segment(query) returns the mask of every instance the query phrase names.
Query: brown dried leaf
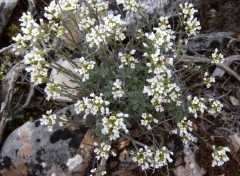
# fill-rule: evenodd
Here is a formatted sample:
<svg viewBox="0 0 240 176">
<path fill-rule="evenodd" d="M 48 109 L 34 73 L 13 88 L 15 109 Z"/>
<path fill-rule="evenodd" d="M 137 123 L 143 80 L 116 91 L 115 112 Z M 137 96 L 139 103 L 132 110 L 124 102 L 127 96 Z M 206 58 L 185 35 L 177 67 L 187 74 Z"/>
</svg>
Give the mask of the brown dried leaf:
<svg viewBox="0 0 240 176">
<path fill-rule="evenodd" d="M 114 147 L 118 150 L 120 150 L 127 147 L 128 146 L 130 146 L 128 145 L 132 142 L 131 141 L 125 138 L 121 138 L 115 143 Z"/>
</svg>

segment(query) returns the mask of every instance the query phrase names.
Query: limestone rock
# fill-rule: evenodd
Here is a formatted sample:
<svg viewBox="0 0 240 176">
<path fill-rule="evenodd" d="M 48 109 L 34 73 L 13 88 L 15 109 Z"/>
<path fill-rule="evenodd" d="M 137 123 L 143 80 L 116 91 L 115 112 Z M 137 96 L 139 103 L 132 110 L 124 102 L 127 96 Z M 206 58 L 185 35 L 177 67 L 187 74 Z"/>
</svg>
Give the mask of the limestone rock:
<svg viewBox="0 0 240 176">
<path fill-rule="evenodd" d="M 69 94 L 73 96 L 76 96 L 80 94 L 80 92 L 78 88 L 78 84 L 74 83 L 70 80 L 74 79 L 61 72 L 57 72 L 59 71 L 56 69 L 52 69 L 50 76 L 50 80 L 52 80 L 56 83 L 60 85 L 65 85 L 67 86 L 66 89 Z M 70 62 L 65 59 L 61 59 L 57 61 L 57 65 L 58 64 L 64 68 L 71 71 L 72 70 L 74 69 Z M 57 96 L 54 100 L 66 102 L 71 102 L 72 100 L 72 98 L 71 97 L 63 96 Z"/>
<path fill-rule="evenodd" d="M 202 169 L 196 161 L 196 154 L 197 150 L 195 146 L 192 152 L 192 150 L 189 145 L 185 145 L 183 151 L 185 156 L 184 157 L 184 165 L 178 165 L 174 171 L 175 176 L 203 176 L 206 172 L 203 168 Z M 178 164 L 176 161 L 175 165 Z"/>
<path fill-rule="evenodd" d="M 215 48 L 219 48 L 218 49 L 222 46 L 226 45 L 229 40 L 234 37 L 235 34 L 231 32 L 211 32 L 213 33 L 205 34 L 199 34 L 199 35 L 188 38 L 187 49 L 191 51 L 196 51 L 194 52 L 202 53 L 207 51 L 211 53 L 213 52 Z"/>
<path fill-rule="evenodd" d="M 18 0 L 0 0 L 0 36 L 1 36 L 3 31 L 4 31 L 6 24 L 7 26 L 8 21 L 10 18 L 14 8 L 16 7 Z"/>
<path fill-rule="evenodd" d="M 6 176 L 13 175 L 19 175 L 23 176 L 28 175 L 40 176 L 45 175 L 51 175 L 64 176 L 85 175 L 89 171 L 86 169 L 91 169 L 90 163 L 92 162 L 93 143 L 96 139 L 93 132 L 82 126 L 73 125 L 63 128 L 57 128 L 50 133 L 45 126 L 40 125 L 40 121 L 31 122 L 29 121 L 14 131 L 5 141 L 0 154 L 0 175 Z"/>
</svg>

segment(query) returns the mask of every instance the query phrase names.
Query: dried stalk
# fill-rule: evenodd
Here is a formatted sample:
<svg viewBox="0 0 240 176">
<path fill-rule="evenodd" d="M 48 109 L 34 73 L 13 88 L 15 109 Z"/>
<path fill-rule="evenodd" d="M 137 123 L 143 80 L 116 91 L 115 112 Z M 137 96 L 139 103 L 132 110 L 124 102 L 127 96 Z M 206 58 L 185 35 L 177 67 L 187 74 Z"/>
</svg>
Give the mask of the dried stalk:
<svg viewBox="0 0 240 176">
<path fill-rule="evenodd" d="M 33 86 L 30 82 L 30 89 L 26 100 L 24 104 L 25 105 L 23 105 L 19 108 L 18 108 L 17 112 L 19 112 L 23 110 L 24 108 L 28 106 L 31 100 L 34 93 L 34 84 Z"/>
<path fill-rule="evenodd" d="M 1 49 L 0 52 L 1 53 L 2 53 L 10 49 L 15 45 L 13 44 L 10 45 Z"/>
<path fill-rule="evenodd" d="M 223 64 L 216 64 L 217 66 L 223 69 L 228 72 L 228 73 L 234 77 L 239 81 L 240 81 L 240 75 L 239 75 L 233 70 L 227 66 Z"/>
<path fill-rule="evenodd" d="M 188 62 L 201 63 L 205 63 L 210 62 L 210 59 L 206 57 L 194 56 L 183 55 L 178 57 L 177 56 L 176 60 L 182 62 Z"/>
<path fill-rule="evenodd" d="M 25 69 L 25 64 L 24 66 L 23 61 L 20 61 L 20 62 L 13 66 L 9 71 L 3 81 L 2 86 L 1 94 L 2 99 L 1 100 L 0 119 L 0 144 L 2 141 L 3 133 L 6 126 L 6 124 L 9 120 L 8 115 L 8 113 L 11 107 L 11 102 L 14 91 L 16 81 L 18 77 L 20 72 Z"/>
<path fill-rule="evenodd" d="M 236 61 L 240 61 L 240 55 L 233 55 L 226 58 L 223 64 L 216 64 L 217 68 L 216 68 L 211 76 L 213 77 L 220 76 L 220 77 L 224 75 L 225 71 L 227 72 L 239 81 L 240 81 L 240 75 L 235 72 L 235 71 L 230 68 L 229 67 L 232 62 Z M 185 62 L 202 63 L 206 63 L 210 62 L 210 59 L 206 58 L 207 57 L 203 57 L 193 56 L 184 55 L 175 59 L 179 60 L 177 61 Z"/>
</svg>

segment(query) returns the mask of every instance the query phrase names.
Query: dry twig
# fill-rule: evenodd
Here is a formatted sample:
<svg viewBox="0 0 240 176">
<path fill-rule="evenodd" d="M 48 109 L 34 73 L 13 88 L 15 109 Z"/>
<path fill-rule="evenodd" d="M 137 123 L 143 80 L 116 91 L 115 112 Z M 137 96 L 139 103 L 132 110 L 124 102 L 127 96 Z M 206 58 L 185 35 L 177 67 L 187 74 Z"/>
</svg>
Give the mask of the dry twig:
<svg viewBox="0 0 240 176">
<path fill-rule="evenodd" d="M 2 142 L 2 138 L 4 130 L 9 119 L 8 120 L 8 115 L 9 109 L 10 111 L 12 97 L 14 92 L 15 84 L 20 72 L 24 69 L 25 69 L 25 64 L 24 66 L 23 61 L 20 61 L 20 62 L 13 66 L 9 71 L 5 77 L 3 81 L 2 86 L 1 94 L 2 94 L 0 114 L 0 143 Z"/>
</svg>

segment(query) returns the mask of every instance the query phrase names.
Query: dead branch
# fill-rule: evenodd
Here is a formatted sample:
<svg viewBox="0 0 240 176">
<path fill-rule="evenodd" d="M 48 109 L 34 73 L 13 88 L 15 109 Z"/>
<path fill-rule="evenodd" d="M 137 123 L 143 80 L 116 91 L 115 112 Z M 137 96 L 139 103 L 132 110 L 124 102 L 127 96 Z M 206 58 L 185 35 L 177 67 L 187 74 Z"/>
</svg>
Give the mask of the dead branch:
<svg viewBox="0 0 240 176">
<path fill-rule="evenodd" d="M 205 63 L 210 62 L 210 59 L 206 57 L 194 56 L 183 55 L 178 57 L 177 56 L 176 60 L 182 62 L 186 62 L 201 63 Z"/>
<path fill-rule="evenodd" d="M 216 64 L 217 66 L 223 69 L 228 72 L 228 73 L 234 77 L 239 81 L 240 81 L 240 75 L 239 75 L 233 70 L 227 66 L 223 64 Z"/>
<path fill-rule="evenodd" d="M 13 44 L 10 45 L 1 49 L 0 52 L 1 53 L 2 53 L 10 49 L 15 45 Z"/>
<path fill-rule="evenodd" d="M 1 101 L 0 118 L 0 143 L 2 142 L 2 138 L 5 127 L 9 119 L 8 120 L 8 115 L 9 109 L 10 111 L 12 97 L 14 92 L 15 84 L 20 72 L 24 69 L 25 69 L 25 64 L 24 66 L 23 61 L 20 61 L 20 62 L 13 66 L 9 71 L 5 77 L 2 84 L 1 97 L 2 97 Z"/>
<path fill-rule="evenodd" d="M 240 81 L 240 75 L 238 75 L 235 71 L 230 68 L 229 67 L 232 62 L 236 61 L 240 61 L 240 55 L 233 55 L 226 58 L 223 64 L 216 64 L 217 67 L 216 68 L 212 74 L 211 76 L 213 77 L 220 76 L 220 77 L 224 75 L 225 71 L 227 72 L 234 77 L 239 81 Z M 184 55 L 180 57 L 175 58 L 179 61 L 184 62 L 202 63 L 206 63 L 210 62 L 210 59 L 206 58 L 207 57 L 203 57 L 193 56 Z"/>
<path fill-rule="evenodd" d="M 19 112 L 23 110 L 24 108 L 28 106 L 31 100 L 34 93 L 34 84 L 33 86 L 30 82 L 30 89 L 26 100 L 24 104 L 25 105 L 23 105 L 19 108 L 18 108 L 17 112 Z"/>
</svg>

